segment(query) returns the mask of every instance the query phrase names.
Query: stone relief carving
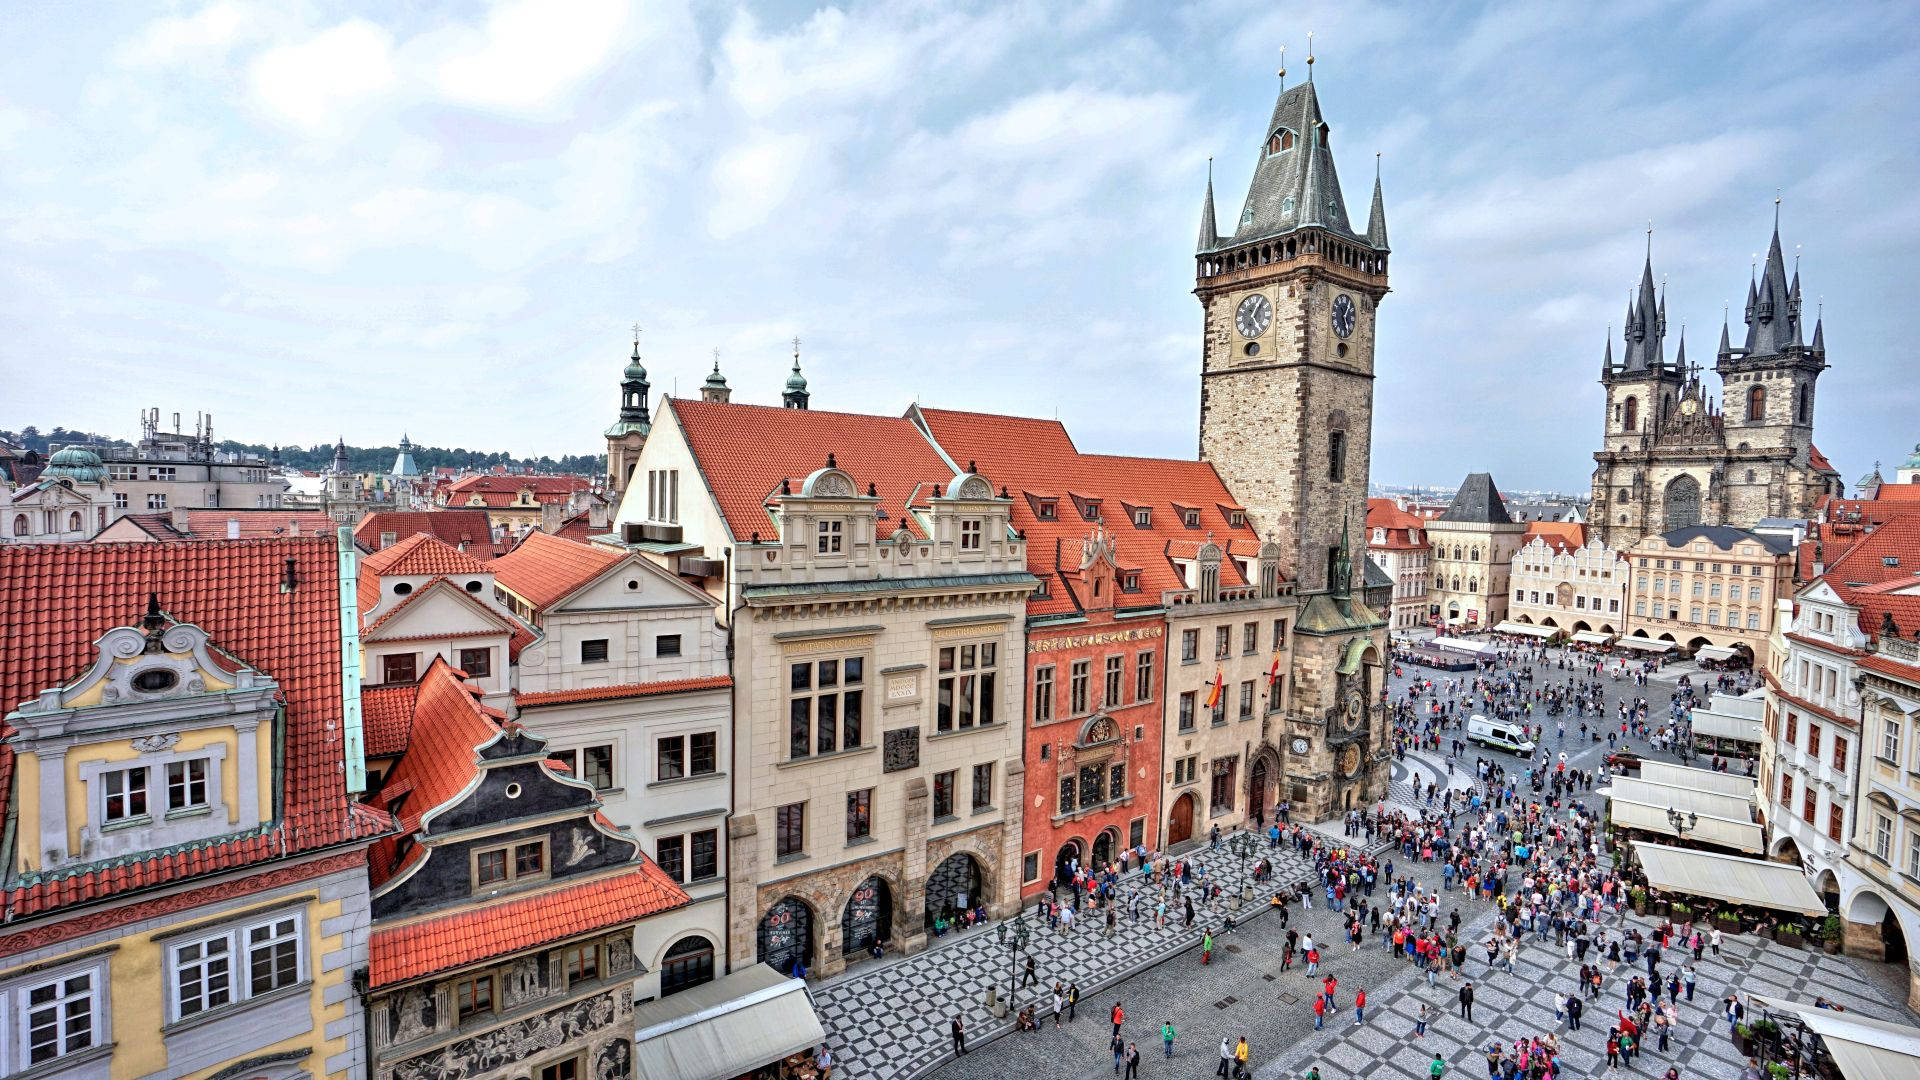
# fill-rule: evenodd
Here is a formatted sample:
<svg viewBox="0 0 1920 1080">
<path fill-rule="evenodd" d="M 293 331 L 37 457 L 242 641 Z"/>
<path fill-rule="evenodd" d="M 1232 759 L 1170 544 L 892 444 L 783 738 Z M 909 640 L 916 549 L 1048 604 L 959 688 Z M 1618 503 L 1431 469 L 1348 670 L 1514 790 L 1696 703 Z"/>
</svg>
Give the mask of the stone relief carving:
<svg viewBox="0 0 1920 1080">
<path fill-rule="evenodd" d="M 809 495 L 823 497 L 853 497 L 856 492 L 850 480 L 843 474 L 836 472 L 826 472 L 819 476 L 809 491 Z"/>
<path fill-rule="evenodd" d="M 612 939 L 608 944 L 608 971 L 613 974 L 621 974 L 631 971 L 635 965 L 634 955 L 630 941 L 624 935 Z"/>
<path fill-rule="evenodd" d="M 952 493 L 952 497 L 969 500 L 987 500 L 993 497 L 991 486 L 985 479 L 977 475 L 971 475 L 956 486 Z"/>
<path fill-rule="evenodd" d="M 507 1067 L 534 1054 L 552 1050 L 632 1017 L 630 990 L 617 990 L 533 1017 L 529 1017 L 453 1043 L 437 1051 L 395 1063 L 386 1069 L 387 1080 L 461 1080 L 489 1070 Z M 609 1067 L 630 1068 L 630 1051 L 623 1055 L 610 1055 L 603 1049 L 601 1057 Z M 606 1075 L 625 1076 L 625 1071 Z"/>
<path fill-rule="evenodd" d="M 435 1002 L 429 987 L 415 987 L 401 992 L 392 999 L 389 1007 L 391 1020 L 389 1044 L 403 1043 L 432 1034 L 437 1023 Z"/>
<path fill-rule="evenodd" d="M 631 1074 L 631 1050 L 629 1042 L 624 1039 L 614 1039 L 607 1044 L 596 1058 L 593 1073 L 594 1080 L 626 1080 Z"/>
<path fill-rule="evenodd" d="M 593 855 L 592 838 L 587 826 L 575 825 L 570 830 L 570 846 L 564 865 L 569 868 L 576 866 Z"/>
<path fill-rule="evenodd" d="M 503 998 L 507 1006 L 511 1007 L 545 997 L 547 993 L 546 965 L 543 956 L 522 956 L 511 964 L 504 980 Z"/>
<path fill-rule="evenodd" d="M 887 730 L 883 734 L 883 773 L 890 773 L 917 768 L 919 764 L 919 729 L 914 727 Z"/>
<path fill-rule="evenodd" d="M 142 752 L 162 752 L 170 749 L 179 742 L 180 736 L 177 732 L 135 738 L 131 740 L 132 748 Z"/>
</svg>

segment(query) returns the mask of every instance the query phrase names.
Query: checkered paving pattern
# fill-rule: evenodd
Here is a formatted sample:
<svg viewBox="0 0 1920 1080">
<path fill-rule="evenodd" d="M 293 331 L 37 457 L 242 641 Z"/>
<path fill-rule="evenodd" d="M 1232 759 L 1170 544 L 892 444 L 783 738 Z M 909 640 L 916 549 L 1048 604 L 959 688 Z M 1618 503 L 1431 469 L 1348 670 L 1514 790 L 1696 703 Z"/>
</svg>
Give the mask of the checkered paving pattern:
<svg viewBox="0 0 1920 1080">
<path fill-rule="evenodd" d="M 1595 1076 L 1606 1072 L 1605 1041 L 1617 1010 L 1624 1009 L 1626 982 L 1646 968 L 1623 965 L 1607 976 L 1600 997 L 1587 1002 L 1580 1031 L 1571 1031 L 1552 1014 L 1552 990 L 1572 991 L 1580 967 L 1550 940 L 1523 945 L 1512 974 L 1486 967 L 1484 951 L 1475 947 L 1464 972 L 1476 987 L 1472 1022 L 1459 1018 L 1458 983 L 1441 976 L 1431 988 L 1411 966 L 1404 977 L 1370 992 L 1367 1024 L 1353 1027 L 1350 997 L 1342 1001 L 1341 1023 L 1314 1037 L 1305 1048 L 1256 1070 L 1257 1080 L 1297 1077 L 1316 1064 L 1324 1078 L 1363 1077 L 1373 1080 L 1427 1080 L 1432 1056 L 1438 1052 L 1449 1064 L 1449 1076 L 1475 1078 L 1484 1075 L 1486 1047 L 1492 1042 L 1555 1032 L 1561 1041 L 1563 1069 L 1568 1076 Z M 1729 990 L 1809 1003 L 1817 993 L 1835 1000 L 1861 1016 L 1907 1024 L 1916 1021 L 1846 958 L 1782 946 L 1753 936 L 1727 937 L 1718 958 L 1709 951 L 1696 965 L 1698 976 L 1693 1004 L 1680 1003 L 1678 1023 L 1665 1054 L 1653 1049 L 1635 1058 L 1631 1073 L 1656 1076 L 1675 1063 L 1687 1079 L 1736 1080 L 1744 1062 L 1732 1043 L 1721 1005 Z M 1487 912 L 1467 926 L 1461 940 L 1478 943 L 1490 931 L 1492 915 Z M 1426 1037 L 1413 1039 L 1414 1020 L 1423 1001 L 1430 1008 Z M 1645 932 L 1651 929 L 1650 921 L 1628 918 Z M 1662 973 L 1674 970 L 1672 961 L 1662 960 Z"/>
<path fill-rule="evenodd" d="M 1020 991 L 1006 1019 L 995 1019 L 984 1004 L 989 985 L 1004 995 L 1015 974 L 1010 950 L 987 928 L 884 967 L 860 972 L 813 990 L 812 997 L 837 1065 L 836 1076 L 872 1080 L 921 1076 L 951 1055 L 950 1021 L 957 1013 L 965 1024 L 970 1044 L 1010 1027 L 1020 1005 L 1034 1003 L 1039 1014 L 1051 1011 L 1051 984 L 1077 982 L 1087 1003 L 1095 989 L 1199 944 L 1203 929 L 1220 930 L 1227 908 L 1196 903 L 1196 922 L 1190 929 L 1180 925 L 1180 903 L 1169 897 L 1167 926 L 1156 926 L 1153 911 L 1159 894 L 1136 873 L 1122 880 L 1119 924 L 1112 939 L 1105 935 L 1104 913 L 1076 924 L 1071 933 L 1048 929 L 1042 921 L 1029 941 L 1039 982 Z M 1295 886 L 1313 876 L 1310 864 L 1289 845 L 1271 849 L 1264 841 L 1246 861 L 1247 878 L 1261 857 L 1272 857 L 1276 871 L 1266 883 L 1255 885 L 1255 898 L 1247 913 L 1262 911 L 1278 885 Z M 1224 844 L 1217 850 L 1200 849 L 1188 854 L 1199 882 L 1202 871 L 1231 895 L 1244 883 L 1239 859 Z M 1143 890 L 1138 921 L 1127 918 L 1128 900 L 1133 890 Z"/>
</svg>

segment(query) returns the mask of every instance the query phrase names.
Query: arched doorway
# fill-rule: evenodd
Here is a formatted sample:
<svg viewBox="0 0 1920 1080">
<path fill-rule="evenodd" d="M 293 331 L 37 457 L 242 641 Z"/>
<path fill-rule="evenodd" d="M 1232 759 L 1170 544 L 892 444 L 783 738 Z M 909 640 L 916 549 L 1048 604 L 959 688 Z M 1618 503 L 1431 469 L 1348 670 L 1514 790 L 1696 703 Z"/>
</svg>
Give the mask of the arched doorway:
<svg viewBox="0 0 1920 1080">
<path fill-rule="evenodd" d="M 1263 820 L 1267 807 L 1267 792 L 1269 781 L 1269 768 L 1265 756 L 1257 757 L 1250 771 L 1248 799 L 1248 819 L 1259 821 Z"/>
<path fill-rule="evenodd" d="M 1066 883 L 1072 879 L 1076 863 L 1085 863 L 1085 850 L 1081 839 L 1075 838 L 1069 840 L 1060 847 L 1056 853 L 1054 883 Z"/>
<path fill-rule="evenodd" d="M 1839 909 L 1840 891 L 1837 879 L 1832 870 L 1821 870 L 1815 877 L 1813 883 L 1815 892 L 1819 894 L 1829 910 L 1837 913 Z"/>
<path fill-rule="evenodd" d="M 1091 867 L 1102 868 L 1113 862 L 1119 842 L 1119 834 L 1117 828 L 1109 827 L 1095 837 L 1092 848 Z"/>
<path fill-rule="evenodd" d="M 1847 922 L 1878 926 L 1880 930 L 1877 943 L 1869 940 L 1859 948 L 1852 947 L 1855 943 L 1849 943 L 1847 954 L 1886 962 L 1892 964 L 1907 964 L 1909 959 L 1907 940 L 1896 911 L 1884 898 L 1871 888 L 1865 888 L 1855 893 L 1846 906 L 1843 917 Z"/>
<path fill-rule="evenodd" d="M 1776 841 L 1771 859 L 1773 861 L 1798 867 L 1803 865 L 1803 856 L 1797 843 L 1791 836 L 1782 836 Z"/>
<path fill-rule="evenodd" d="M 675 941 L 665 953 L 660 965 L 660 994 L 662 998 L 710 981 L 714 978 L 714 945 L 704 937 L 693 935 Z"/>
<path fill-rule="evenodd" d="M 929 877 L 926 892 L 925 924 L 930 928 L 936 915 L 945 915 L 950 919 L 961 911 L 981 902 L 982 873 L 978 862 L 968 853 L 956 852 L 945 859 Z"/>
<path fill-rule="evenodd" d="M 1572 632 L 1590 632 L 1591 629 L 1589 623 L 1584 620 L 1578 620 L 1570 628 Z"/>
<path fill-rule="evenodd" d="M 797 963 L 810 969 L 814 963 L 814 931 L 812 910 L 802 901 L 788 896 L 770 907 L 760 922 L 757 931 L 757 946 L 760 959 L 782 973 L 792 973 Z"/>
<path fill-rule="evenodd" d="M 850 896 L 843 910 L 841 923 L 843 956 L 866 951 L 878 942 L 888 940 L 891 936 L 892 902 L 891 890 L 885 880 L 874 875 L 859 884 Z"/>
<path fill-rule="evenodd" d="M 1170 847 L 1191 840 L 1193 834 L 1196 798 L 1191 791 L 1181 795 L 1175 802 L 1170 814 L 1167 835 L 1167 842 Z"/>
<path fill-rule="evenodd" d="M 1699 482 L 1689 475 L 1681 474 L 1668 483 L 1663 496 L 1663 532 L 1699 524 L 1701 518 L 1701 488 Z"/>
</svg>

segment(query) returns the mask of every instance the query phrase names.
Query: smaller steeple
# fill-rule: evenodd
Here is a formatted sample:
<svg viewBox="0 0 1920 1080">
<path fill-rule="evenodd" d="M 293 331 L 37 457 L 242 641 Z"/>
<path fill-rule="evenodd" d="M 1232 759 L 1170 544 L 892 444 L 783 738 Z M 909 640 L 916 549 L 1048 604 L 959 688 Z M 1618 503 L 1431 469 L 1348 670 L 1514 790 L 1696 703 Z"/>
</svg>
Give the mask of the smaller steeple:
<svg viewBox="0 0 1920 1080">
<path fill-rule="evenodd" d="M 1814 354 L 1824 357 L 1823 319 L 1817 316 L 1816 325 L 1811 342 L 1810 349 Z"/>
<path fill-rule="evenodd" d="M 1730 344 L 1729 326 L 1725 311 L 1723 311 L 1723 325 L 1718 348 L 1718 358 L 1724 360 L 1730 358 L 1732 352 Z"/>
<path fill-rule="evenodd" d="M 797 336 L 792 339 L 793 361 L 791 372 L 785 383 L 785 388 L 782 397 L 785 408 L 805 410 L 809 407 L 810 395 L 808 391 L 808 383 L 801 371 L 799 350 L 801 341 Z"/>
<path fill-rule="evenodd" d="M 637 430 L 643 436 L 650 432 L 649 399 L 650 388 L 646 369 L 642 363 L 638 347 L 640 328 L 636 323 L 633 328 L 633 343 L 629 360 L 623 369 L 620 406 L 616 423 L 607 430 L 606 438 L 617 439 Z"/>
<path fill-rule="evenodd" d="M 701 386 L 701 396 L 703 401 L 711 403 L 730 403 L 730 388 L 720 370 L 719 361 L 720 350 L 716 347 L 713 351 L 713 369 Z"/>
<path fill-rule="evenodd" d="M 1208 160 L 1208 176 L 1203 206 L 1197 249 L 1198 254 L 1213 250 L 1219 243 L 1212 175 L 1212 158 Z"/>
<path fill-rule="evenodd" d="M 1389 251 L 1380 170 L 1380 155 L 1376 152 L 1376 176 L 1366 234 L 1366 238 L 1370 246 L 1381 252 Z"/>
<path fill-rule="evenodd" d="M 1611 327 L 1608 327 L 1602 366 L 1602 381 L 1605 382 L 1613 372 L 1614 362 L 1611 344 Z"/>
<path fill-rule="evenodd" d="M 350 463 L 344 443 L 344 439 L 342 435 L 337 440 L 331 470 L 335 475 L 344 475 L 350 472 Z"/>
</svg>

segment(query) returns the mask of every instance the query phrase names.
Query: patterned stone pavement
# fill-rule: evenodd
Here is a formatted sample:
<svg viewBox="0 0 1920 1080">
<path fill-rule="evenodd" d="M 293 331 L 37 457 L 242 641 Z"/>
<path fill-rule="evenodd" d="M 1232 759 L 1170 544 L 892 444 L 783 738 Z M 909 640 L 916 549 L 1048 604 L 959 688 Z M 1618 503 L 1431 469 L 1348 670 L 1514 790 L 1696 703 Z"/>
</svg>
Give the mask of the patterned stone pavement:
<svg viewBox="0 0 1920 1080">
<path fill-rule="evenodd" d="M 970 1045 L 977 1045 L 1011 1028 L 1013 1013 L 997 1021 L 984 1003 L 989 984 L 1005 993 L 1013 972 L 1008 948 L 998 943 L 990 926 L 892 963 L 859 969 L 811 991 L 837 1065 L 836 1076 L 863 1079 L 923 1076 L 951 1056 L 950 1019 L 957 1013 L 967 1028 Z M 1084 1003 L 1092 1009 L 1094 991 L 1198 945 L 1204 927 L 1219 932 L 1227 909 L 1198 905 L 1193 928 L 1180 927 L 1178 902 L 1170 902 L 1167 927 L 1155 926 L 1153 910 L 1157 893 L 1143 893 L 1139 921 L 1128 920 L 1126 899 L 1134 888 L 1146 888 L 1137 873 L 1122 880 L 1120 922 L 1113 939 L 1105 936 L 1104 917 L 1079 923 L 1070 934 L 1038 925 L 1030 940 L 1040 984 L 1019 993 L 1018 1003 L 1051 1001 L 1051 983 L 1078 982 Z M 1260 915 L 1278 884 L 1295 885 L 1312 875 L 1308 863 L 1287 844 L 1272 850 L 1262 839 L 1256 854 L 1245 861 L 1248 875 L 1261 856 L 1274 856 L 1275 875 L 1256 888 L 1255 901 L 1246 908 L 1249 917 Z M 1231 894 L 1242 884 L 1240 862 L 1223 841 L 1217 852 L 1202 847 L 1187 855 L 1196 866 Z"/>
</svg>

